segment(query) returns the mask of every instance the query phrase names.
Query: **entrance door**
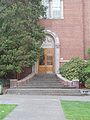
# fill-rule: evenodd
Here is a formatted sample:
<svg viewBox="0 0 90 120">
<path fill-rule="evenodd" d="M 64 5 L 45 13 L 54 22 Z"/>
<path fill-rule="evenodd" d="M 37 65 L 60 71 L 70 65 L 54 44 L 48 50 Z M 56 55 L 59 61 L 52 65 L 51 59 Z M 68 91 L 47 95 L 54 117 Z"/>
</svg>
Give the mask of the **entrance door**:
<svg viewBox="0 0 90 120">
<path fill-rule="evenodd" d="M 40 52 L 43 54 L 40 54 L 39 61 L 39 73 L 53 73 L 54 71 L 54 48 L 42 48 L 44 49 Z"/>
</svg>

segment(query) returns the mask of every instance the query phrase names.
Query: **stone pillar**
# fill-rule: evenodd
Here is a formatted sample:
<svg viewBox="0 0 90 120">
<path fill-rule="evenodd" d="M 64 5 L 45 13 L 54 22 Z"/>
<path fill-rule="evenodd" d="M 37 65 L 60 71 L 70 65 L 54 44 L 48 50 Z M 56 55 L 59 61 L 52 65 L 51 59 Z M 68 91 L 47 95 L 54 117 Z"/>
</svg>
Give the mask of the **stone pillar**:
<svg viewBox="0 0 90 120">
<path fill-rule="evenodd" d="M 59 73 L 60 63 L 60 45 L 58 44 L 56 45 L 55 46 L 55 73 Z"/>
<path fill-rule="evenodd" d="M 38 72 L 38 62 L 39 61 L 35 62 L 35 74 L 39 73 Z"/>
<path fill-rule="evenodd" d="M 32 74 L 34 72 L 35 74 L 35 63 L 32 67 Z"/>
<path fill-rule="evenodd" d="M 10 88 L 17 87 L 17 79 L 10 79 Z"/>
<path fill-rule="evenodd" d="M 72 80 L 73 84 L 73 87 L 79 88 L 79 80 Z"/>
</svg>

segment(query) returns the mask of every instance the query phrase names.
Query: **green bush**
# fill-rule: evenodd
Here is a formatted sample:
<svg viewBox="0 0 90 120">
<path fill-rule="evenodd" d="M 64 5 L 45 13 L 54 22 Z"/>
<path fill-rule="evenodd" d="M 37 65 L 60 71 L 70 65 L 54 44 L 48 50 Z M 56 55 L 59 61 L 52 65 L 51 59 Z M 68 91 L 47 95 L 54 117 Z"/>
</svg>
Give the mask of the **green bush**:
<svg viewBox="0 0 90 120">
<path fill-rule="evenodd" d="M 90 56 L 90 49 L 89 47 L 87 52 Z"/>
<path fill-rule="evenodd" d="M 80 79 L 78 80 L 83 83 L 87 80 L 87 74 L 85 70 L 85 69 L 87 66 L 87 62 L 86 62 L 80 58 L 72 58 L 69 62 L 65 63 L 60 69 L 60 74 L 62 74 L 62 76 L 70 80 L 76 79 Z"/>
<path fill-rule="evenodd" d="M 88 65 L 85 70 L 88 76 L 89 79 L 90 77 L 90 57 L 89 60 L 87 60 Z"/>
<path fill-rule="evenodd" d="M 86 71 L 88 75 L 89 79 L 90 77 L 90 49 L 89 47 L 87 52 L 89 56 L 89 59 L 87 61 L 88 65 L 86 69 Z"/>
<path fill-rule="evenodd" d="M 89 77 L 85 83 L 86 88 L 89 88 L 90 90 L 90 79 Z"/>
</svg>

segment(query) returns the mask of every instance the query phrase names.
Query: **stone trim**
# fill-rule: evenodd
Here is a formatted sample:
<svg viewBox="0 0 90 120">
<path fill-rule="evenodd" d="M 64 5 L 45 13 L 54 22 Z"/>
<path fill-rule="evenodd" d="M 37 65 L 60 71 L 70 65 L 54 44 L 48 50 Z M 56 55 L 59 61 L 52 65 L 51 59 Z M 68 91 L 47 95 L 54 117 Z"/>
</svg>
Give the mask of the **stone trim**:
<svg viewBox="0 0 90 120">
<path fill-rule="evenodd" d="M 50 31 L 52 30 L 45 30 L 46 34 L 48 34 L 52 36 L 54 40 L 54 47 L 55 53 L 54 57 L 55 61 L 55 66 L 54 64 L 55 68 L 55 73 L 59 73 L 60 63 L 60 44 L 59 37 L 55 34 L 57 33 Z"/>
<path fill-rule="evenodd" d="M 72 87 L 79 88 L 79 80 L 78 79 L 74 80 L 71 80 L 71 81 L 61 76 L 63 75 L 59 74 L 56 74 L 57 76 L 58 77 L 63 81 L 64 85 L 68 87 Z"/>
<path fill-rule="evenodd" d="M 35 72 L 32 73 L 26 77 L 18 81 L 17 79 L 11 79 L 10 82 L 10 88 L 18 88 L 18 86 L 26 85 L 29 81 L 35 74 Z"/>
<path fill-rule="evenodd" d="M 60 63 L 65 63 L 71 61 L 69 60 L 60 60 Z"/>
<path fill-rule="evenodd" d="M 36 74 L 34 72 L 32 73 L 26 77 L 22 79 L 19 81 L 17 81 L 17 86 L 21 86 L 27 84 L 31 78 Z"/>
</svg>

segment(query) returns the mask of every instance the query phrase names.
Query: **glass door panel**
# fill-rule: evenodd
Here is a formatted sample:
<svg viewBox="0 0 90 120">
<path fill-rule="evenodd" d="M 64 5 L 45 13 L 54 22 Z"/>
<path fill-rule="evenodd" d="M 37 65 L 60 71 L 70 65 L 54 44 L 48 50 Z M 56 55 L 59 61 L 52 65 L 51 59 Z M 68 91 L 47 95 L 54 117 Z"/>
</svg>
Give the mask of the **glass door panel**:
<svg viewBox="0 0 90 120">
<path fill-rule="evenodd" d="M 44 48 L 43 54 L 40 55 L 39 60 L 39 71 L 45 73 L 49 72 L 53 72 L 54 68 L 54 49 L 52 48 Z"/>
</svg>

